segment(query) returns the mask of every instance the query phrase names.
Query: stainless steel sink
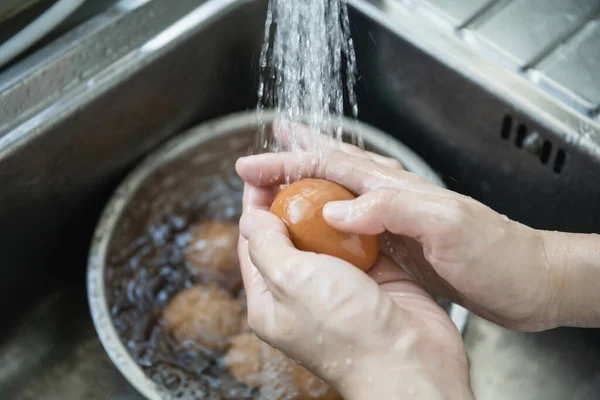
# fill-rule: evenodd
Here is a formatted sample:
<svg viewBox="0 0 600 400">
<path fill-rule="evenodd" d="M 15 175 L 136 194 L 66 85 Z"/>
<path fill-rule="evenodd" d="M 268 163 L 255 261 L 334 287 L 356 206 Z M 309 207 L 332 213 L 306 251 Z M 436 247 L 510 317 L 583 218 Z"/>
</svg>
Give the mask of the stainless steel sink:
<svg viewBox="0 0 600 400">
<path fill-rule="evenodd" d="M 0 282 L 0 308 L 5 321 L 0 330 L 0 398 L 5 399 L 135 399 L 140 397 L 113 368 L 97 340 L 88 313 L 84 290 L 84 271 L 92 231 L 104 203 L 120 179 L 147 152 L 186 127 L 206 119 L 255 107 L 258 57 L 262 41 L 266 2 L 262 0 L 123 0 L 0 74 L 0 248 L 4 277 Z M 359 68 L 358 97 L 362 120 L 392 134 L 421 154 L 443 177 L 450 187 L 475 197 L 511 217 L 540 228 L 600 232 L 600 185 L 600 129 L 594 113 L 582 113 L 553 97 L 523 76 L 478 53 L 476 49 L 398 0 L 382 1 L 349 0 Z M 600 397 L 600 365 L 593 365 L 600 355 L 600 341 L 594 331 L 563 330 L 527 335 L 506 331 L 473 317 L 465 337 L 472 364 L 473 384 L 479 399 L 591 399 Z"/>
</svg>

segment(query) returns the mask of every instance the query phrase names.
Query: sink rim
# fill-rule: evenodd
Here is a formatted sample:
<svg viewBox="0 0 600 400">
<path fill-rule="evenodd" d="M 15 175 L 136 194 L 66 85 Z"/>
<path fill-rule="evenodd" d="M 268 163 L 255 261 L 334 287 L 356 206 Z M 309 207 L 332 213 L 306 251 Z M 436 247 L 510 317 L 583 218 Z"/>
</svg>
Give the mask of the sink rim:
<svg viewBox="0 0 600 400">
<path fill-rule="evenodd" d="M 87 278 L 88 299 L 93 322 L 101 342 L 111 360 L 128 381 L 142 394 L 150 400 L 172 399 L 171 395 L 147 376 L 131 356 L 122 341 L 113 324 L 105 294 L 105 261 L 114 230 L 131 199 L 146 179 L 162 165 L 183 155 L 191 149 L 198 148 L 205 142 L 224 135 L 231 135 L 241 129 L 254 127 L 258 128 L 259 121 L 256 113 L 241 112 L 231 114 L 201 123 L 176 136 L 151 154 L 135 168 L 118 187 L 105 207 L 94 232 L 88 261 Z M 366 143 L 386 151 L 400 161 L 407 170 L 417 173 L 440 187 L 445 187 L 443 181 L 423 159 L 395 138 L 367 124 L 345 117 L 343 121 L 344 131 L 351 133 L 360 133 Z M 461 306 L 451 303 L 448 312 L 460 333 L 464 333 L 470 312 Z M 269 124 L 274 120 L 276 115 L 274 111 L 267 111 L 261 116 L 264 123 Z"/>
</svg>

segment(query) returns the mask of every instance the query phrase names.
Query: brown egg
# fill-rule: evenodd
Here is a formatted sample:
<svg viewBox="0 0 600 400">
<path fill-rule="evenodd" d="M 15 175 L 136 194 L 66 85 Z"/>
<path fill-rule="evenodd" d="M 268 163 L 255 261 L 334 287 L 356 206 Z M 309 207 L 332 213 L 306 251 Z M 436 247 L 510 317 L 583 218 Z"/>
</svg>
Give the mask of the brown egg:
<svg viewBox="0 0 600 400">
<path fill-rule="evenodd" d="M 175 295 L 163 312 L 163 322 L 175 339 L 181 343 L 192 341 L 210 350 L 221 351 L 227 346 L 228 338 L 239 333 L 242 308 L 238 300 L 233 298 L 227 291 L 213 284 L 208 285 L 197 285 L 183 290 Z"/>
<path fill-rule="evenodd" d="M 294 400 L 337 400 L 341 399 L 340 395 L 326 383 L 298 364 L 278 350 L 271 347 L 265 344 L 263 348 L 263 382 L 260 392 L 261 398 L 272 400 L 281 400 L 285 399 Z"/>
<path fill-rule="evenodd" d="M 226 354 L 224 358 L 224 362 L 232 376 L 250 387 L 259 387 L 262 382 L 262 347 L 263 343 L 252 333 L 243 333 L 234 337 L 231 342 L 231 346 Z"/>
<path fill-rule="evenodd" d="M 232 341 L 232 345 L 225 357 L 224 360 L 232 376 L 251 387 L 260 387 L 260 398 L 266 400 L 340 400 L 340 396 L 324 382 L 283 354 L 262 341 L 252 333 L 237 335 Z"/>
<path fill-rule="evenodd" d="M 281 218 L 287 226 L 293 244 L 300 250 L 331 255 L 345 260 L 364 271 L 369 270 L 375 262 L 379 252 L 378 237 L 370 235 L 360 235 L 341 232 L 329 226 L 323 218 L 322 211 L 325 204 L 331 201 L 355 199 L 352 193 L 337 183 L 318 179 L 305 179 L 291 184 L 279 192 L 272 204 L 270 211 Z"/>
<path fill-rule="evenodd" d="M 237 247 L 239 232 L 238 224 L 221 221 L 208 221 L 196 225 L 192 230 L 192 239 L 185 249 L 184 254 L 187 267 L 198 280 L 205 282 L 209 281 L 218 283 L 226 289 L 235 291 L 241 288 L 242 282 L 237 253 Z"/>
</svg>

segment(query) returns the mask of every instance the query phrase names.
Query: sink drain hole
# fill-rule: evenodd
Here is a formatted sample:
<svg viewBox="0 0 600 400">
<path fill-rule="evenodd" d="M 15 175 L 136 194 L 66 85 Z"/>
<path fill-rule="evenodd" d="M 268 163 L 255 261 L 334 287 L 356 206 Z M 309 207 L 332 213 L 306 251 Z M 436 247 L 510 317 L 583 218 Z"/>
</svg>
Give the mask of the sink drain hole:
<svg viewBox="0 0 600 400">
<path fill-rule="evenodd" d="M 556 174 L 560 174 L 566 162 L 566 152 L 562 149 L 561 149 L 557 152 L 554 164 L 554 171 Z"/>
<path fill-rule="evenodd" d="M 505 116 L 502 123 L 501 133 L 501 137 L 507 141 L 510 137 L 512 131 L 512 127 L 513 123 L 512 118 L 509 116 Z"/>
<path fill-rule="evenodd" d="M 522 148 L 525 139 L 527 134 L 527 126 L 523 124 L 519 124 L 517 130 L 517 137 L 516 135 L 515 145 L 520 148 Z"/>
<path fill-rule="evenodd" d="M 545 140 L 543 144 L 542 151 L 540 156 L 540 160 L 543 164 L 547 164 L 550 159 L 551 154 L 552 150 L 552 144 L 549 140 Z"/>
</svg>

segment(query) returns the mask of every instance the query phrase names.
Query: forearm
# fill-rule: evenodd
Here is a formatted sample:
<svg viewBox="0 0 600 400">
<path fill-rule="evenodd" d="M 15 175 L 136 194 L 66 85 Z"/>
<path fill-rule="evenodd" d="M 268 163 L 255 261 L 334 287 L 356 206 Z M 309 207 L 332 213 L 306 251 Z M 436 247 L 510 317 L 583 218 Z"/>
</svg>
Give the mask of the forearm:
<svg viewBox="0 0 600 400">
<path fill-rule="evenodd" d="M 557 325 L 562 326 L 587 327 L 600 327 L 600 235 L 594 234 L 577 234 L 545 231 L 540 233 L 543 238 L 546 260 L 548 267 L 559 279 L 559 284 L 552 300 L 554 304 Z"/>
</svg>

